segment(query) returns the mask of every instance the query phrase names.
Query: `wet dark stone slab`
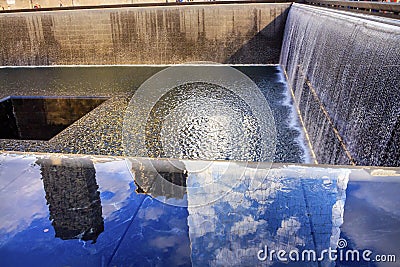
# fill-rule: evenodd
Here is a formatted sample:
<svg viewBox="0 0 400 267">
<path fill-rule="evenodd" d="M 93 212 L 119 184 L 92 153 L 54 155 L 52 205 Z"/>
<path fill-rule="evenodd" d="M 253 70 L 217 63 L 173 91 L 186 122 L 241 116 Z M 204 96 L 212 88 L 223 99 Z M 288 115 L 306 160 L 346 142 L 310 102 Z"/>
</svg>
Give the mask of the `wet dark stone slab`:
<svg viewBox="0 0 400 267">
<path fill-rule="evenodd" d="M 9 182 L 3 185 L 0 193 L 2 216 L 0 244 L 1 261 L 3 266 L 22 266 L 28 263 L 32 266 L 99 266 L 109 261 L 128 227 L 132 218 L 139 208 L 145 196 L 136 194 L 133 181 L 128 173 L 117 175 L 101 169 L 96 169 L 91 160 L 85 159 L 51 158 L 53 159 L 26 156 L 21 160 L 25 166 L 19 174 L 14 175 L 2 167 L 5 165 L 15 170 L 21 170 L 20 166 L 13 163 L 13 158 L 2 158 L 1 167 L 1 182 L 5 181 L 2 177 L 9 177 Z M 115 165 L 113 171 L 119 168 Z"/>
<path fill-rule="evenodd" d="M 399 239 L 399 213 L 396 208 L 399 202 L 400 169 L 344 168 L 332 166 L 303 166 L 261 163 L 162 160 L 158 159 L 36 154 L 3 154 L 0 157 L 0 252 L 2 266 L 184 266 L 227 265 L 238 266 L 271 263 L 278 265 L 299 266 L 297 261 L 282 262 L 276 257 L 263 259 L 258 253 L 267 247 L 271 250 L 300 251 L 315 250 L 318 256 L 327 248 L 343 252 L 356 250 L 361 253 L 368 249 L 375 255 L 398 255 Z M 173 192 L 165 186 L 163 191 L 150 185 L 144 194 L 137 186 L 144 177 L 137 177 L 140 173 L 170 183 L 172 182 L 156 174 L 172 177 L 180 173 L 186 171 L 186 187 L 182 187 L 184 194 Z M 338 259 L 335 266 L 370 266 L 364 261 L 342 260 Z M 319 266 L 317 262 L 312 260 L 300 261 L 301 266 Z M 319 262 L 322 265 L 334 264 L 326 257 Z M 174 185 L 181 187 L 180 182 Z"/>
</svg>

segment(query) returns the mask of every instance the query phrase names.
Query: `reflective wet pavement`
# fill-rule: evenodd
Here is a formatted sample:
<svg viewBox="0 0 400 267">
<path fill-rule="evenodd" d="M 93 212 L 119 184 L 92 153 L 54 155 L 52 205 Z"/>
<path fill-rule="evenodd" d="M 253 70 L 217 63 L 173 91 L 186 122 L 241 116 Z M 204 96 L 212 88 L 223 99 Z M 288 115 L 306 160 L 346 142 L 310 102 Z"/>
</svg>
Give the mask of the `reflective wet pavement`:
<svg viewBox="0 0 400 267">
<path fill-rule="evenodd" d="M 346 251 L 356 249 L 361 252 L 367 249 L 373 251 L 373 255 L 383 254 L 400 256 L 400 214 L 397 208 L 400 203 L 400 169 L 374 168 L 345 168 L 320 165 L 308 166 L 224 161 L 152 160 L 144 158 L 119 158 L 92 156 L 70 156 L 58 154 L 0 154 L 0 266 L 250 266 L 349 266 L 380 266 L 377 262 L 330 261 L 326 258 L 320 262 L 309 261 L 284 263 L 275 258 L 262 261 L 264 254 L 260 249 L 293 251 L 315 250 L 318 254 L 329 248 Z M 393 263 L 381 266 L 397 266 Z"/>
<path fill-rule="evenodd" d="M 187 220 L 187 209 L 168 206 L 145 195 L 136 193 L 136 187 L 124 160 L 101 159 L 97 162 L 86 159 L 53 158 L 44 164 L 38 157 L 30 156 L 18 157 L 1 155 L 1 196 L 0 258 L 2 266 L 128 266 L 142 265 L 148 262 L 155 266 L 159 261 L 165 265 L 175 264 L 177 260 L 184 265 L 190 265 L 190 256 Z M 89 196 L 99 194 L 95 201 Z M 81 231 L 74 235 L 69 233 Z M 85 232 L 87 237 L 84 242 Z"/>
</svg>

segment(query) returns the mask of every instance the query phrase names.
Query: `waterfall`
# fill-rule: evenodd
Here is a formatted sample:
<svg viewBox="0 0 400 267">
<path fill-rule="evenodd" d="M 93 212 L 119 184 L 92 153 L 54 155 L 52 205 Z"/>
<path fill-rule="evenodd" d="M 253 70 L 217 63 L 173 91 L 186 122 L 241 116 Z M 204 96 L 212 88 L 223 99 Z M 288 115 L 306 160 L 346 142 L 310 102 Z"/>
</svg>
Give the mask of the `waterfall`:
<svg viewBox="0 0 400 267">
<path fill-rule="evenodd" d="M 319 162 L 331 164 L 347 164 L 395 166 L 400 166 L 399 136 L 395 134 L 399 131 L 400 106 L 400 76 L 399 72 L 400 52 L 400 23 L 395 20 L 357 14 L 298 4 L 294 4 L 290 10 L 286 24 L 280 62 L 288 77 L 288 83 L 294 93 L 295 103 L 301 114 Z"/>
</svg>

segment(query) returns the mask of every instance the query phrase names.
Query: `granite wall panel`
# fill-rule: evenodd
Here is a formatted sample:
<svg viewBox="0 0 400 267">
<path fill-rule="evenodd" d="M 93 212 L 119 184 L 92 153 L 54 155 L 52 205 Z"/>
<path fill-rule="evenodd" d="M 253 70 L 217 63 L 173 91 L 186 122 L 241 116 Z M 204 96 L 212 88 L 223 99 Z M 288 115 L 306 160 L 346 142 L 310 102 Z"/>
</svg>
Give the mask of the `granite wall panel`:
<svg viewBox="0 0 400 267">
<path fill-rule="evenodd" d="M 2 31 L 0 38 L 0 65 L 61 65 L 104 64 L 172 64 L 199 61 L 209 61 L 223 63 L 278 63 L 286 18 L 291 3 L 282 4 L 234 4 L 152 7 L 134 7 L 81 10 L 11 13 L 0 14 L 0 27 Z"/>
</svg>

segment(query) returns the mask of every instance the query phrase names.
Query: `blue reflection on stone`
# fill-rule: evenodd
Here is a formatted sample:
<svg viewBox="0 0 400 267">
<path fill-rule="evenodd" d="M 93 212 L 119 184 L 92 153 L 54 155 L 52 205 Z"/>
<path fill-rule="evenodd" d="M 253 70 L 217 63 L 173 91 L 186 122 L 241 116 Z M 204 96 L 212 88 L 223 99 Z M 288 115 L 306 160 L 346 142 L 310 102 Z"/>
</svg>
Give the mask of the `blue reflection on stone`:
<svg viewBox="0 0 400 267">
<path fill-rule="evenodd" d="M 74 160 L 60 160 L 65 158 L 82 159 L 78 156 L 65 156 L 0 154 L 0 266 L 9 266 L 165 266 L 282 266 L 347 266 L 353 263 L 348 261 L 298 262 L 283 263 L 275 258 L 262 262 L 256 257 L 259 250 L 264 248 L 302 251 L 314 248 L 318 254 L 325 248 L 336 248 L 339 238 L 345 238 L 349 244 L 345 249 L 370 250 L 382 254 L 396 254 L 400 239 L 398 226 L 400 221 L 397 207 L 399 202 L 400 170 L 374 169 L 370 171 L 339 168 L 273 165 L 265 163 L 180 161 L 155 160 L 151 165 L 155 168 L 145 170 L 149 159 L 137 159 L 130 165 L 123 159 L 117 158 L 83 157 L 95 171 L 96 192 L 100 192 L 101 216 L 104 223 L 104 232 L 99 233 L 95 243 L 83 240 L 84 234 L 62 239 L 57 236 L 46 199 L 49 190 L 62 190 L 63 186 L 44 186 L 42 179 L 59 179 L 57 175 L 42 177 L 43 169 L 35 163 L 40 160 L 52 158 L 48 170 L 52 171 L 52 166 L 73 164 Z M 170 177 L 186 179 L 187 195 L 172 194 L 163 187 L 152 197 L 151 186 L 145 190 L 151 195 L 137 194 L 138 189 L 132 177 L 141 173 L 147 177 L 155 177 L 151 170 L 167 173 L 170 169 Z M 84 193 L 79 193 L 79 203 L 72 203 L 74 207 L 85 208 Z M 69 185 L 67 192 L 74 197 L 74 187 Z M 66 216 L 66 220 L 83 219 L 78 217 Z M 73 171 L 83 171 L 77 164 Z M 55 173 L 61 174 L 60 168 L 54 167 Z M 73 221 L 70 225 L 82 225 Z M 185 176 L 180 172 L 185 167 Z M 389 177 L 377 177 L 384 174 Z M 58 213 L 55 218 L 61 218 Z"/>
<path fill-rule="evenodd" d="M 300 167 L 265 170 L 244 170 L 240 165 L 232 167 L 240 175 L 235 177 L 241 181 L 232 186 L 232 191 L 213 201 L 213 194 L 221 194 L 212 187 L 198 187 L 205 178 L 203 173 L 190 175 L 188 183 L 189 223 L 189 232 L 192 248 L 192 261 L 194 266 L 204 266 L 208 265 L 217 266 L 254 266 L 262 263 L 269 265 L 282 263 L 274 258 L 263 263 L 257 257 L 258 251 L 266 246 L 271 250 L 300 251 L 312 249 L 318 253 L 331 246 L 335 248 L 340 232 L 339 228 L 342 223 L 343 212 L 348 175 L 347 170 L 329 170 L 326 177 L 327 170 L 315 169 L 311 172 Z M 227 179 L 234 179 L 235 175 L 230 174 L 225 178 L 214 176 L 212 181 L 223 187 Z M 303 262 L 301 266 L 318 266 L 317 262 Z M 289 262 L 289 264 L 298 265 L 298 262 Z M 238 177 L 243 173 L 243 177 Z"/>
<path fill-rule="evenodd" d="M 112 199 L 115 195 L 115 193 L 108 191 L 103 192 L 101 193 L 101 197 L 106 200 L 108 200 Z"/>
</svg>

